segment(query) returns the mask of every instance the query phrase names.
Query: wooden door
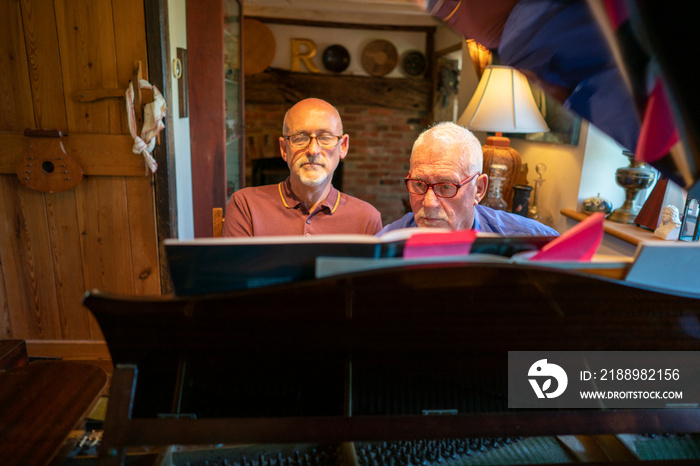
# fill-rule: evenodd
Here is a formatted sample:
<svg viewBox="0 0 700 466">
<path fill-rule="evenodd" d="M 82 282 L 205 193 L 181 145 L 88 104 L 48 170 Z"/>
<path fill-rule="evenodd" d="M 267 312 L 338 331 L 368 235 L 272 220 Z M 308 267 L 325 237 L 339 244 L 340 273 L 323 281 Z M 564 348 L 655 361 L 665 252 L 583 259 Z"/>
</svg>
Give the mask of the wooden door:
<svg viewBox="0 0 700 466">
<path fill-rule="evenodd" d="M 131 79 L 135 61 L 140 60 L 146 68 L 147 55 L 143 0 L 1 0 L 0 5 L 0 338 L 16 338 L 32 340 L 102 340 L 101 331 L 80 301 L 86 289 L 97 288 L 133 294 L 161 294 L 161 284 L 154 198 L 153 176 L 146 171 L 142 156 L 132 153 L 124 97 L 114 97 L 88 102 L 82 101 L 76 91 L 125 89 Z M 84 176 L 76 187 L 59 192 L 47 193 L 28 188 L 20 182 L 16 172 L 17 162 L 30 147 L 32 140 L 22 134 L 25 129 L 56 129 L 68 134 L 62 140 L 66 153 L 81 165 Z"/>
</svg>

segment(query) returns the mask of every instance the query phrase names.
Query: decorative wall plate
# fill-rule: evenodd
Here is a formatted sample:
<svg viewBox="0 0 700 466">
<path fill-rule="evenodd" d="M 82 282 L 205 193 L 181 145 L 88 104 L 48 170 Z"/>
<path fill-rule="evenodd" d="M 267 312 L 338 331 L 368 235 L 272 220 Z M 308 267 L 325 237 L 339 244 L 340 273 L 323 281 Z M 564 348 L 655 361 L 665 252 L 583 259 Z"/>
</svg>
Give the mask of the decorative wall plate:
<svg viewBox="0 0 700 466">
<path fill-rule="evenodd" d="M 401 62 L 401 69 L 406 75 L 416 77 L 421 76 L 425 73 L 427 66 L 427 61 L 424 55 L 419 51 L 409 51 L 403 55 Z"/>
<path fill-rule="evenodd" d="M 366 72 L 374 76 L 384 76 L 392 71 L 395 67 L 398 61 L 398 55 L 396 47 L 390 42 L 385 40 L 380 39 L 370 42 L 364 49 L 362 55 L 362 65 Z"/>
<path fill-rule="evenodd" d="M 348 51 L 343 46 L 335 44 L 327 47 L 323 53 L 322 60 L 325 68 L 330 71 L 337 72 L 345 71 L 348 67 L 350 62 L 350 57 Z"/>
<path fill-rule="evenodd" d="M 275 56 L 276 47 L 275 38 L 272 32 L 268 26 L 260 21 L 249 18 L 243 19 L 243 36 L 245 37 L 243 53 L 244 61 L 244 74 L 250 75 L 262 72 L 271 64 Z"/>
</svg>

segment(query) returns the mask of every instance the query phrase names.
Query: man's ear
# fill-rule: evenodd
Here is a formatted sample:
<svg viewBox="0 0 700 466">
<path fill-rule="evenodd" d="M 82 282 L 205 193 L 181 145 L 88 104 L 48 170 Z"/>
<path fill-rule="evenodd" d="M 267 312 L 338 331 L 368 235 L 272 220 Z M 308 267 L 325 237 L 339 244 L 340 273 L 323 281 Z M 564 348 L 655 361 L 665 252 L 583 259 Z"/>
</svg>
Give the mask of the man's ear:
<svg viewBox="0 0 700 466">
<path fill-rule="evenodd" d="M 286 163 L 287 161 L 287 156 L 286 145 L 287 141 L 284 137 L 280 137 L 279 139 L 281 156 Z"/>
<path fill-rule="evenodd" d="M 348 134 L 344 134 L 341 138 L 339 142 L 340 146 L 339 159 L 341 160 L 345 158 L 348 152 L 349 148 L 349 136 Z"/>
<path fill-rule="evenodd" d="M 488 185 L 488 176 L 485 174 L 481 174 L 476 181 L 476 192 L 474 200 L 474 204 L 477 205 L 483 198 L 486 194 Z"/>
</svg>

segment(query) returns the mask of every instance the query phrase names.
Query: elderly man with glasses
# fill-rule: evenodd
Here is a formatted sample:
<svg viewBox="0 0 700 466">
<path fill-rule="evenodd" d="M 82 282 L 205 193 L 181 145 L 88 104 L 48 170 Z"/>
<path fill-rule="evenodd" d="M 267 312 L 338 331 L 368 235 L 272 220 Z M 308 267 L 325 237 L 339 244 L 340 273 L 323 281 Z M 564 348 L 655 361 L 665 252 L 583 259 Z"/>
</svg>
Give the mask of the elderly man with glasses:
<svg viewBox="0 0 700 466">
<path fill-rule="evenodd" d="M 415 227 L 439 227 L 453 229 L 470 229 L 507 236 L 559 236 L 555 230 L 532 219 L 483 206 L 478 204 L 487 192 L 488 176 L 481 173 L 483 162 L 482 148 L 476 137 L 467 129 L 450 122 L 442 122 L 423 132 L 414 143 L 410 161 L 410 171 L 405 181 L 409 193 L 412 212 L 383 228 L 379 234 L 400 228 Z"/>
<path fill-rule="evenodd" d="M 243 236 L 266 236 L 350 233 L 374 235 L 382 228 L 380 213 L 368 203 L 338 191 L 331 184 L 332 176 L 340 161 L 347 156 L 349 145 L 349 136 L 343 133 L 342 121 L 337 110 L 327 102 L 319 99 L 309 98 L 299 102 L 289 109 L 284 119 L 282 132 L 283 136 L 279 138 L 281 156 L 290 168 L 290 176 L 280 184 L 245 188 L 233 193 L 227 207 L 223 235 L 228 237 Z"/>
</svg>

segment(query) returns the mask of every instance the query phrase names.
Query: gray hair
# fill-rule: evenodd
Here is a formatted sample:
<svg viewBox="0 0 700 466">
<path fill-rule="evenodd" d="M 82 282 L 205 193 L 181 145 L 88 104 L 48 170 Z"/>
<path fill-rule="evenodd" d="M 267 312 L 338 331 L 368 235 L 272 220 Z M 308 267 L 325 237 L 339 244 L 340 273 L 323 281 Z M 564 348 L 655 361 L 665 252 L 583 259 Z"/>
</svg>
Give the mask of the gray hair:
<svg viewBox="0 0 700 466">
<path fill-rule="evenodd" d="M 461 164 L 467 173 L 481 172 L 483 165 L 483 154 L 481 145 L 477 138 L 466 128 L 451 122 L 441 122 L 434 125 L 421 133 L 416 140 L 413 145 L 412 153 L 420 146 L 427 143 L 432 140 L 437 142 L 443 147 L 446 154 L 455 155 L 459 155 Z"/>
</svg>

